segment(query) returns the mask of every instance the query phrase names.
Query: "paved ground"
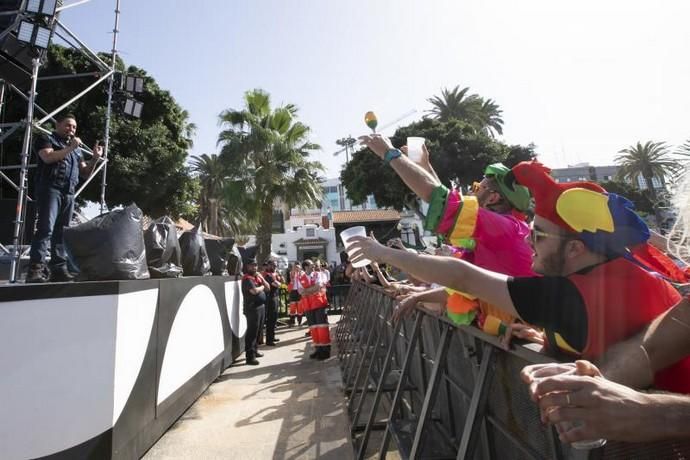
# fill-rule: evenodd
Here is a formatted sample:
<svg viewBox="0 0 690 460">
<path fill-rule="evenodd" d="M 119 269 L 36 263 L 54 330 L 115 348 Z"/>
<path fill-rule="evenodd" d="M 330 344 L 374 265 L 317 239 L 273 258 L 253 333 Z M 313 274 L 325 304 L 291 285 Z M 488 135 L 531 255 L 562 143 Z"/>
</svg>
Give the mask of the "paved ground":
<svg viewBox="0 0 690 460">
<path fill-rule="evenodd" d="M 169 459 L 317 459 L 349 460 L 353 457 L 345 399 L 343 394 L 340 370 L 335 356 L 323 362 L 308 359 L 310 349 L 305 327 L 288 329 L 280 328 L 277 337 L 281 340 L 276 347 L 259 347 L 265 354 L 259 366 L 245 366 L 243 356 L 211 385 L 206 392 L 150 450 L 144 458 L 148 460 Z"/>
</svg>

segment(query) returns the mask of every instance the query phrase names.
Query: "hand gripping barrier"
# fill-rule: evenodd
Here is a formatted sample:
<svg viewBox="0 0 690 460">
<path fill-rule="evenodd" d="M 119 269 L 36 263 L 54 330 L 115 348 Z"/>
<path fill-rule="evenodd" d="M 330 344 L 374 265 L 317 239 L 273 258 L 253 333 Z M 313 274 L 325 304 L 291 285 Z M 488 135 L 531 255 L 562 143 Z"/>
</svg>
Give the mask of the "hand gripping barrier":
<svg viewBox="0 0 690 460">
<path fill-rule="evenodd" d="M 690 442 L 671 442 L 628 444 L 609 441 L 602 449 L 580 451 L 560 442 L 555 429 L 541 425 L 537 406 L 530 400 L 526 386 L 520 381 L 519 372 L 525 365 L 552 361 L 548 357 L 520 344 L 508 352 L 501 348 L 497 339 L 473 327 L 455 326 L 444 318 L 435 317 L 419 306 L 410 318 L 395 322 L 390 319 L 396 302 L 379 287 L 355 282 L 350 288 L 335 335 L 348 407 L 355 452 L 358 459 L 373 458 L 374 440 L 378 442 L 378 458 L 384 458 L 393 448 L 404 459 L 594 459 L 661 458 L 680 459 L 690 457 Z"/>
</svg>

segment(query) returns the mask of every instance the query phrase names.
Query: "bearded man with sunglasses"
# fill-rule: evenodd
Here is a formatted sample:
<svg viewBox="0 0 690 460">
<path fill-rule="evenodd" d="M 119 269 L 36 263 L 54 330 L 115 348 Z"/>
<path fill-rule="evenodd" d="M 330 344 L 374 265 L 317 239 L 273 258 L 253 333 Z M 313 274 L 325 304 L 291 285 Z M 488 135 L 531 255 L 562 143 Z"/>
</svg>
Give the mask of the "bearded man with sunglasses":
<svg viewBox="0 0 690 460">
<path fill-rule="evenodd" d="M 649 237 L 649 229 L 633 210 L 631 202 L 590 182 L 559 184 L 549 175 L 549 170 L 537 162 L 522 162 L 511 171 L 519 183 L 529 188 L 536 203 L 531 239 L 533 246 L 533 269 L 544 277 L 513 277 L 479 268 L 462 260 L 446 257 L 415 255 L 389 249 L 372 239 L 360 237 L 351 238 L 350 252 L 353 263 L 363 258 L 394 265 L 428 282 L 434 282 L 475 296 L 531 324 L 544 328 L 546 333 L 546 348 L 551 354 L 592 360 L 598 358 L 611 346 L 635 334 L 679 301 L 682 297 L 667 281 L 646 270 L 633 260 L 629 248 L 645 243 Z M 655 374 L 655 387 L 680 393 L 690 393 L 690 359 L 685 359 L 674 365 Z"/>
<path fill-rule="evenodd" d="M 443 186 L 428 162 L 428 150 L 423 146 L 422 162 L 418 164 L 410 160 L 399 149 L 394 149 L 389 139 L 378 134 L 359 137 L 361 142 L 392 167 L 409 188 L 430 206 L 425 223 L 425 229 L 441 235 L 454 249 L 453 256 L 467 261 L 483 268 L 514 276 L 531 276 L 531 249 L 525 240 L 529 232 L 524 213 L 530 206 L 530 195 L 527 189 L 506 179 L 510 169 L 499 163 L 486 167 L 484 179 L 475 185 L 473 196 L 465 196 L 458 190 L 451 190 Z M 476 319 L 480 328 L 494 335 L 502 335 L 515 318 L 498 309 L 467 294 L 440 287 L 429 291 L 412 295 L 402 300 L 398 310 L 399 314 L 411 311 L 418 302 L 430 302 L 446 306 L 448 317 L 457 324 L 470 324 Z"/>
</svg>

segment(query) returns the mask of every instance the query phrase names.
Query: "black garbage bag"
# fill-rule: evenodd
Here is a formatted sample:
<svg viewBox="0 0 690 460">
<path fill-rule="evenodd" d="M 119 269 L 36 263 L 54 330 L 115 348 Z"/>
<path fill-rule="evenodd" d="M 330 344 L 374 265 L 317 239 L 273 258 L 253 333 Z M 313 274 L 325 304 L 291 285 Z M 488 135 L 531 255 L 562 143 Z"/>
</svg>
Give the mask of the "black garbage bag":
<svg viewBox="0 0 690 460">
<path fill-rule="evenodd" d="M 242 275 L 242 271 L 243 265 L 242 256 L 238 246 L 233 246 L 228 256 L 227 267 L 228 274 L 231 276 L 237 276 Z"/>
<path fill-rule="evenodd" d="M 227 266 L 228 258 L 234 244 L 234 238 L 205 238 L 204 240 L 210 263 L 211 271 L 212 275 L 228 276 Z"/>
<path fill-rule="evenodd" d="M 183 272 L 181 260 L 181 251 L 177 236 L 177 232 L 174 221 L 168 217 L 162 217 L 151 223 L 144 233 L 144 238 L 148 268 L 152 278 L 174 278 L 182 276 Z"/>
<path fill-rule="evenodd" d="M 210 262 L 208 257 L 202 232 L 199 227 L 195 227 L 191 231 L 185 232 L 180 236 L 179 241 L 182 258 L 182 264 L 184 276 L 204 276 L 210 274 Z"/>
<path fill-rule="evenodd" d="M 254 245 L 256 246 L 251 246 L 239 247 L 239 250 L 243 264 L 247 264 L 247 261 L 256 258 L 258 250 L 258 246 Z M 263 261 L 257 261 L 260 263 Z"/>
<path fill-rule="evenodd" d="M 150 277 L 146 262 L 146 254 L 143 235 L 143 213 L 134 203 L 122 209 L 103 214 L 85 223 L 64 229 L 64 241 L 69 252 L 80 270 L 80 280 L 123 280 L 146 279 Z"/>
</svg>

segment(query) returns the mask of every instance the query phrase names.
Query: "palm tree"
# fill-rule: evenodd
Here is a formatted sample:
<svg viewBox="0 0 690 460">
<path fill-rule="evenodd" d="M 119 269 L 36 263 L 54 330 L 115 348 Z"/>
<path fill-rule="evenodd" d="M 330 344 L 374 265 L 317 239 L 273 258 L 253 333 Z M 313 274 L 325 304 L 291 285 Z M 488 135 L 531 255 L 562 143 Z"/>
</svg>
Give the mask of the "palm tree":
<svg viewBox="0 0 690 460">
<path fill-rule="evenodd" d="M 664 142 L 656 142 L 648 141 L 644 144 L 638 143 L 620 151 L 615 160 L 619 165 L 618 176 L 623 179 L 631 180 L 636 185 L 639 176 L 643 178 L 651 200 L 655 206 L 655 210 L 657 225 L 661 225 L 661 216 L 658 204 L 658 195 L 653 183 L 653 178 L 656 177 L 665 185 L 667 177 L 673 175 L 679 170 L 680 166 L 677 160 L 671 158 L 667 147 Z"/>
<path fill-rule="evenodd" d="M 657 142 L 647 141 L 644 145 L 639 142 L 635 145 L 619 151 L 620 155 L 614 159 L 619 165 L 619 169 L 618 174 L 621 178 L 636 181 L 638 176 L 642 176 L 648 189 L 653 197 L 655 197 L 655 190 L 652 183 L 652 178 L 657 177 L 664 184 L 668 176 L 673 174 L 679 169 L 679 165 L 678 161 L 670 157 L 667 146 L 664 142 Z"/>
<path fill-rule="evenodd" d="M 479 116 L 481 124 L 485 133 L 493 137 L 497 134 L 502 135 L 503 118 L 501 118 L 502 110 L 498 104 L 491 99 L 483 101 L 479 110 Z"/>
<path fill-rule="evenodd" d="M 221 157 L 231 173 L 229 179 L 245 188 L 233 197 L 242 203 L 242 207 L 248 217 L 257 219 L 256 231 L 258 250 L 257 255 L 261 260 L 269 256 L 271 248 L 271 234 L 274 204 L 279 200 L 291 207 L 314 207 L 320 205 L 322 194 L 319 175 L 324 169 L 319 162 L 309 160 L 310 152 L 321 147 L 308 141 L 310 128 L 296 120 L 298 108 L 290 104 L 272 109 L 269 94 L 262 90 L 256 89 L 244 94 L 245 108 L 240 110 L 229 109 L 220 114 L 220 125 L 224 128 L 219 136 L 218 143 L 221 147 Z"/>
<path fill-rule="evenodd" d="M 482 131 L 493 137 L 497 134 L 502 134 L 503 119 L 501 117 L 502 111 L 497 103 L 491 99 L 485 100 L 477 94 L 469 94 L 470 87 L 461 88 L 457 86 L 451 90 L 445 89 L 441 90 L 441 96 L 435 96 L 427 100 L 433 107 L 429 112 L 433 117 L 441 121 L 448 121 L 452 119 L 462 120 L 466 122 L 477 130 Z"/>
<path fill-rule="evenodd" d="M 193 156 L 191 160 L 191 169 L 196 175 L 199 180 L 201 187 L 199 202 L 200 207 L 199 212 L 200 219 L 209 233 L 216 235 L 224 233 L 219 226 L 219 221 L 221 221 L 221 208 L 220 203 L 223 196 L 223 191 L 227 175 L 225 166 L 218 155 L 211 155 L 203 154 L 199 156 Z"/>
<path fill-rule="evenodd" d="M 476 95 L 468 95 L 470 88 L 466 87 L 461 90 L 459 85 L 450 90 L 444 88 L 441 92 L 441 96 L 435 96 L 427 100 L 433 107 L 429 112 L 433 117 L 442 121 L 446 121 L 453 119 L 469 120 L 474 118 L 477 106 Z"/>
</svg>

